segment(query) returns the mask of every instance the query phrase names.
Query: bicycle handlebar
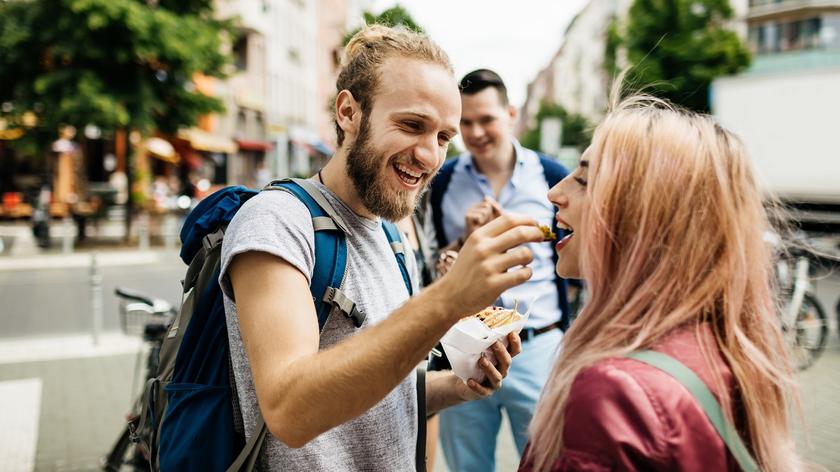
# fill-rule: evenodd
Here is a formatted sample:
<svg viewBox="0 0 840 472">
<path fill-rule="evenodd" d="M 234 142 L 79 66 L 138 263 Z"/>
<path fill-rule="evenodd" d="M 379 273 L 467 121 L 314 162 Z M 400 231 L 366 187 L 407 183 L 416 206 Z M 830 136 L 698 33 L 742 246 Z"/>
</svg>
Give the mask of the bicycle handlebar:
<svg viewBox="0 0 840 472">
<path fill-rule="evenodd" d="M 116 295 L 122 298 L 147 304 L 154 307 L 155 301 L 153 298 L 132 290 L 119 287 L 116 287 L 115 292 Z"/>
</svg>

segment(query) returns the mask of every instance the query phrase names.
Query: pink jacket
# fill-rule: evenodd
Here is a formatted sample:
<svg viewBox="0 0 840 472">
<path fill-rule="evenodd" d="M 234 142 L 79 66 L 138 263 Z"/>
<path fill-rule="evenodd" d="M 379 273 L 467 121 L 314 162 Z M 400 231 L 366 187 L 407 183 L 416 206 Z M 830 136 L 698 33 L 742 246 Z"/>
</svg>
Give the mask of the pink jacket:
<svg viewBox="0 0 840 472">
<path fill-rule="evenodd" d="M 681 384 L 668 374 L 641 361 L 625 358 L 608 358 L 585 369 L 575 378 L 566 407 L 563 435 L 564 449 L 551 471 L 602 471 L 625 470 L 661 471 L 736 471 L 740 469 L 697 401 Z M 705 363 L 693 328 L 679 330 L 651 348 L 677 359 L 695 372 L 714 394 L 722 405 L 720 393 L 714 384 L 710 366 Z M 729 395 L 733 388 L 733 377 L 716 347 L 710 330 L 705 329 L 703 341 L 713 355 Z M 532 472 L 530 445 L 523 457 L 519 471 Z M 749 448 L 742 426 L 743 420 L 736 420 L 736 427 Z"/>
</svg>

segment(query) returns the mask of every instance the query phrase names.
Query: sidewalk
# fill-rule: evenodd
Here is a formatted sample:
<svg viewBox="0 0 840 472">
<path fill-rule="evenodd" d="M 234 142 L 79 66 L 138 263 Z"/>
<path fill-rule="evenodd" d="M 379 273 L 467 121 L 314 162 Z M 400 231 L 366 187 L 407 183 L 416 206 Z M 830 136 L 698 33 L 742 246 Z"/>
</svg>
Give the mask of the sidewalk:
<svg viewBox="0 0 840 472">
<path fill-rule="evenodd" d="M 102 335 L 100 346 L 93 347 L 89 337 L 81 336 L 0 342 L 0 467 L 4 471 L 55 471 L 98 470 L 98 459 L 106 452 L 120 431 L 132 397 L 132 377 L 141 341 L 116 334 Z M 30 359 L 22 360 L 28 352 L 32 354 Z"/>
<path fill-rule="evenodd" d="M 130 405 L 133 389 L 139 389 L 138 383 L 132 387 L 138 341 L 115 335 L 98 351 L 89 347 L 79 337 L 66 344 L 64 350 L 55 350 L 51 356 L 44 354 L 36 360 L 18 362 L 6 356 L 6 362 L 0 361 L 0 453 L 0 470 L 11 471 L 96 470 L 100 456 L 108 451 L 124 424 L 123 419 Z M 807 428 L 807 436 L 798 427 L 797 438 L 800 453 L 807 461 L 819 464 L 830 470 L 840 470 L 840 403 L 836 399 L 840 391 L 840 342 L 833 331 L 826 351 L 812 368 L 797 376 Z M 518 462 L 509 432 L 503 428 L 497 450 L 498 471 L 515 470 Z M 58 339 L 44 339 L 29 345 L 18 344 L 13 348 L 34 352 L 52 344 L 61 344 Z M 447 472 L 439 447 L 434 472 Z M 12 350 L 8 343 L 0 343 L 0 356 Z"/>
</svg>

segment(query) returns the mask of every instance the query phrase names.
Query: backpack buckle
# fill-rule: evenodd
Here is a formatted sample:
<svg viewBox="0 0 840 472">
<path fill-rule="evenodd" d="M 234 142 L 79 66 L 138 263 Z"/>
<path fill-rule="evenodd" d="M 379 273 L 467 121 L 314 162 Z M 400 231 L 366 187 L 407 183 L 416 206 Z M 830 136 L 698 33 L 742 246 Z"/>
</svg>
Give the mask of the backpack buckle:
<svg viewBox="0 0 840 472">
<path fill-rule="evenodd" d="M 207 235 L 202 239 L 202 244 L 206 252 L 208 252 L 215 248 L 218 244 L 222 242 L 224 235 L 224 229 L 220 228 L 214 232 Z"/>
<path fill-rule="evenodd" d="M 339 289 L 332 287 L 327 287 L 324 294 L 323 301 L 339 309 L 344 315 L 353 320 L 354 326 L 358 328 L 361 327 L 366 317 L 365 313 L 357 309 L 356 304 Z"/>
</svg>

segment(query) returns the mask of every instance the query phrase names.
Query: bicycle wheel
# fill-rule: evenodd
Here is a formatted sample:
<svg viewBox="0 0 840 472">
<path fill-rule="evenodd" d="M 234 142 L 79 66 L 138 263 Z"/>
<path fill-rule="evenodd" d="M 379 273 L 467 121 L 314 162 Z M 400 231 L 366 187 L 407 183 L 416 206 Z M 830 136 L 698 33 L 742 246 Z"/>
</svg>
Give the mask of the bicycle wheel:
<svg viewBox="0 0 840 472">
<path fill-rule="evenodd" d="M 102 470 L 110 472 L 129 471 L 149 471 L 150 469 L 148 461 L 143 454 L 137 444 L 132 442 L 130 438 L 130 430 L 127 424 L 122 433 L 115 443 L 111 451 L 106 456 L 101 459 L 101 464 Z"/>
<path fill-rule="evenodd" d="M 126 461 L 125 458 L 130 445 L 131 445 L 129 428 L 127 424 L 123 431 L 115 443 L 111 451 L 102 460 L 102 470 L 110 472 L 117 472 L 121 470 Z"/>
<path fill-rule="evenodd" d="M 810 294 L 805 294 L 796 321 L 796 329 L 793 347 L 796 365 L 799 370 L 807 369 L 816 361 L 824 349 L 828 335 L 828 322 L 823 308 L 815 297 Z"/>
</svg>

